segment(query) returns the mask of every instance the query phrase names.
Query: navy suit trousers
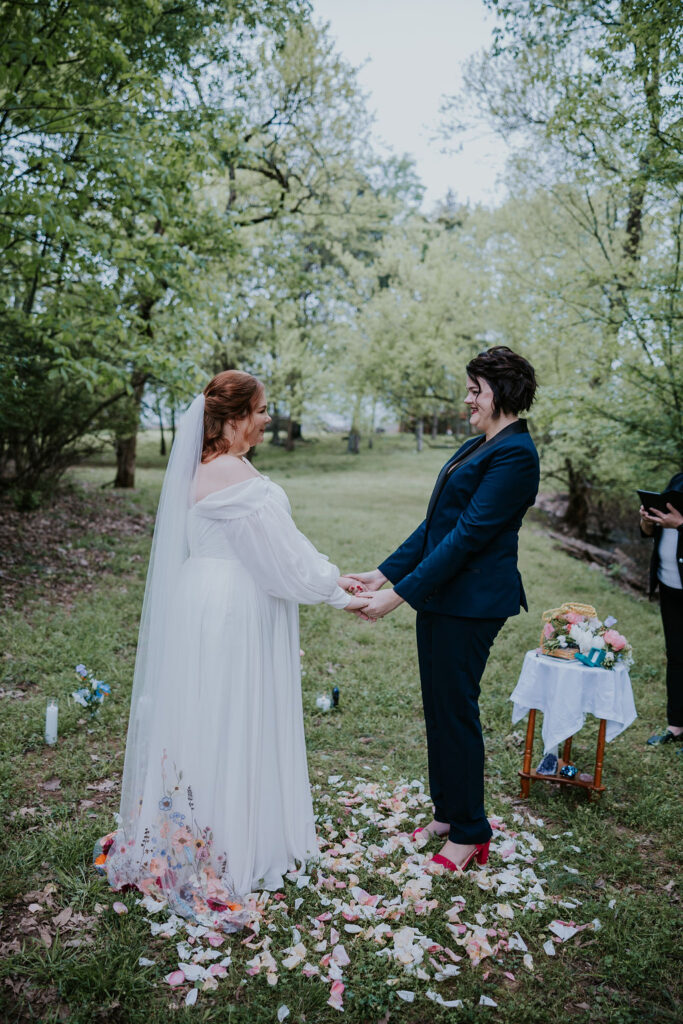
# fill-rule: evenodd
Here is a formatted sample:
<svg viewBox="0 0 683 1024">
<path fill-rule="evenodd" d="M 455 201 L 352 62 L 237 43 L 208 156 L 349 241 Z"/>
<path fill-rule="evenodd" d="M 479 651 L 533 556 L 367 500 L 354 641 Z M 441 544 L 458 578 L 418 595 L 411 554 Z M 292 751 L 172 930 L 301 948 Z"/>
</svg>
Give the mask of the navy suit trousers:
<svg viewBox="0 0 683 1024">
<path fill-rule="evenodd" d="M 660 606 L 665 639 L 667 663 L 666 675 L 667 697 L 667 724 L 683 728 L 683 590 L 669 587 L 659 582 L 660 597 Z"/>
<path fill-rule="evenodd" d="M 416 622 L 418 654 L 427 738 L 430 793 L 434 804 L 436 820 L 450 823 L 449 837 L 453 842 L 468 845 L 485 842 L 493 835 L 484 808 L 484 745 L 479 714 L 480 682 L 493 641 L 506 620 L 502 618 L 488 619 L 465 618 L 419 611 Z"/>
</svg>

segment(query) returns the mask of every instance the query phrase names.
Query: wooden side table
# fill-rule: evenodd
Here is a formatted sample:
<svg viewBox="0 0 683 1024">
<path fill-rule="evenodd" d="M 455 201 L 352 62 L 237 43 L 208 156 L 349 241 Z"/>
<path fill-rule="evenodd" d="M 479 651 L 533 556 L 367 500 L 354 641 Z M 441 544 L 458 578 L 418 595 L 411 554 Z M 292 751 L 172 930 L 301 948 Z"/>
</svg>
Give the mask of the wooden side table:
<svg viewBox="0 0 683 1024">
<path fill-rule="evenodd" d="M 542 781 L 563 785 L 578 787 L 587 790 L 589 800 L 594 792 L 599 796 L 606 790 L 602 783 L 606 728 L 606 719 L 599 719 L 599 726 L 594 774 L 592 781 L 582 780 L 575 776 L 571 778 L 560 775 L 560 769 L 570 762 L 573 735 L 564 740 L 562 758 L 558 760 L 558 766 L 557 773 L 553 775 L 539 774 L 536 770 L 531 768 L 537 709 L 531 708 L 528 713 L 528 719 L 523 764 L 523 768 L 519 773 L 521 780 L 521 797 L 529 798 L 531 782 Z"/>
</svg>

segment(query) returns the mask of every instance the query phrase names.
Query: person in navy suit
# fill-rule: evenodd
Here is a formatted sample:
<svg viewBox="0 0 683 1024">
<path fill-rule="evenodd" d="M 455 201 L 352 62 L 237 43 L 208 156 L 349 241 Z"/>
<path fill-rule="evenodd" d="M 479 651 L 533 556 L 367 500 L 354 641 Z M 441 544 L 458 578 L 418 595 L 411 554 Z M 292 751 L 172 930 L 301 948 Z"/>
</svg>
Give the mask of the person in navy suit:
<svg viewBox="0 0 683 1024">
<path fill-rule="evenodd" d="M 518 534 L 526 510 L 534 504 L 539 482 L 539 459 L 525 421 L 517 416 L 531 407 L 536 389 L 535 371 L 529 362 L 506 346 L 496 346 L 478 355 L 467 366 L 467 396 L 471 424 L 480 434 L 467 440 L 440 471 L 423 522 L 375 571 L 349 574 L 373 594 L 361 617 L 379 619 L 406 601 L 417 611 L 417 646 L 427 738 L 430 793 L 434 804 L 434 820 L 426 826 L 428 832 L 448 839 L 434 861 L 452 870 L 464 869 L 475 856 L 480 864 L 486 863 L 492 832 L 484 809 L 484 746 L 478 707 L 480 684 L 492 643 L 506 620 L 528 606 L 517 565 Z M 394 589 L 380 589 L 389 581 Z"/>
</svg>

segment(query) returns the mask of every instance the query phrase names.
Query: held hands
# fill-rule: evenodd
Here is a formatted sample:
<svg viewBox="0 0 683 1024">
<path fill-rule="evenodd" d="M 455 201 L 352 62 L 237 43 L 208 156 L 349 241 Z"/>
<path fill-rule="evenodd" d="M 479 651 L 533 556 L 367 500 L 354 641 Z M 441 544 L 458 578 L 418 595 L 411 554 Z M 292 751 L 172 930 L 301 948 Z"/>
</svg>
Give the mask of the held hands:
<svg viewBox="0 0 683 1024">
<path fill-rule="evenodd" d="M 367 602 L 360 616 L 373 622 L 383 617 L 403 603 L 403 599 L 392 589 L 378 593 L 374 593 L 367 595 Z"/>
<path fill-rule="evenodd" d="M 683 515 L 675 509 L 671 503 L 667 503 L 667 514 L 656 509 L 647 509 L 641 506 L 640 509 L 641 524 L 645 533 L 651 533 L 652 529 L 648 530 L 646 525 L 677 529 L 683 526 Z"/>
<path fill-rule="evenodd" d="M 351 599 L 344 609 L 345 611 L 354 613 L 359 617 L 363 617 L 362 613 L 368 602 L 368 593 L 363 586 L 357 580 L 347 576 L 342 576 L 337 579 L 337 585 L 351 595 Z"/>
<path fill-rule="evenodd" d="M 340 585 L 345 589 L 357 588 L 351 592 L 377 591 L 387 582 L 387 578 L 378 568 L 369 572 L 353 573 L 344 574 L 346 575 L 342 578 L 349 581 L 350 586 L 347 587 L 340 583 Z"/>
<path fill-rule="evenodd" d="M 369 572 L 347 574 L 338 580 L 339 586 L 355 596 L 345 609 L 354 613 L 360 618 L 367 621 L 375 621 L 383 617 L 402 603 L 403 599 L 392 590 L 379 593 L 380 588 L 387 582 L 387 578 L 377 569 Z"/>
</svg>

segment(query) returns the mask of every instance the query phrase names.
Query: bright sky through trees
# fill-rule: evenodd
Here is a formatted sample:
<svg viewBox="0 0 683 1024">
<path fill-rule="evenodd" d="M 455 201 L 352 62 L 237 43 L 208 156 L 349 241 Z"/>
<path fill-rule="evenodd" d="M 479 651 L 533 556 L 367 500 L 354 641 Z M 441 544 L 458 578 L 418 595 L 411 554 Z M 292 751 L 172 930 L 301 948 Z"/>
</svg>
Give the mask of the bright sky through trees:
<svg viewBox="0 0 683 1024">
<path fill-rule="evenodd" d="M 496 181 L 505 164 L 505 145 L 482 126 L 480 132 L 467 138 L 460 153 L 441 154 L 439 141 L 433 141 L 441 97 L 460 89 L 462 65 L 469 56 L 490 44 L 493 21 L 480 0 L 313 0 L 314 16 L 331 24 L 331 34 L 343 56 L 355 66 L 364 64 L 359 75 L 360 86 L 369 94 L 369 106 L 376 114 L 375 136 L 398 153 L 409 152 L 416 158 L 418 173 L 426 187 L 425 206 L 427 210 L 451 188 L 458 199 L 495 205 L 504 199 L 504 187 Z"/>
</svg>

